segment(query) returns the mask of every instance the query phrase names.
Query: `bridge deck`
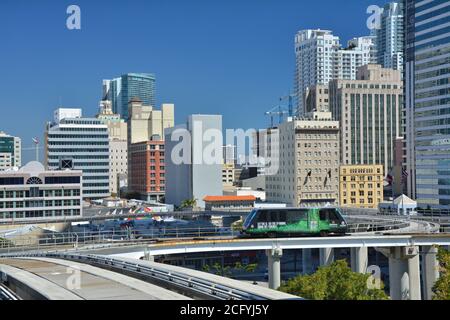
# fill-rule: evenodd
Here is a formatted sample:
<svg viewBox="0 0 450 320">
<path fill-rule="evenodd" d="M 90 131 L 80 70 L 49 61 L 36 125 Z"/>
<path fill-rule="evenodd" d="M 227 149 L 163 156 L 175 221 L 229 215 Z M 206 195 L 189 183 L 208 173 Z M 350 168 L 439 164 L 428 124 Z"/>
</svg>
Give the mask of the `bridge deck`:
<svg viewBox="0 0 450 320">
<path fill-rule="evenodd" d="M 26 259 L 10 259 L 0 260 L 0 269 L 4 272 L 13 276 L 19 277 L 22 282 L 26 285 L 32 285 L 37 291 L 45 296 L 49 299 L 66 300 L 189 300 L 184 296 L 145 282 L 140 280 L 88 265 L 56 259 L 42 258 L 28 258 Z M 79 287 L 76 282 L 70 281 L 74 276 L 75 270 L 79 270 Z"/>
</svg>

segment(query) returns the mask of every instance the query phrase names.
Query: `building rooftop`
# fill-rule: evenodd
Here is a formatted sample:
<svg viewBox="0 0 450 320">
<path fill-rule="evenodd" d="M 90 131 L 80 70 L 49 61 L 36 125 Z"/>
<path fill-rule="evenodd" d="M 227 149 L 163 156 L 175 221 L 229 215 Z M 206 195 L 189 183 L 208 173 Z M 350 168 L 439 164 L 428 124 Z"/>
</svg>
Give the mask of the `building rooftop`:
<svg viewBox="0 0 450 320">
<path fill-rule="evenodd" d="M 256 201 L 256 197 L 254 196 L 206 196 L 203 200 L 203 201 L 208 202 L 214 202 L 233 201 Z"/>
</svg>

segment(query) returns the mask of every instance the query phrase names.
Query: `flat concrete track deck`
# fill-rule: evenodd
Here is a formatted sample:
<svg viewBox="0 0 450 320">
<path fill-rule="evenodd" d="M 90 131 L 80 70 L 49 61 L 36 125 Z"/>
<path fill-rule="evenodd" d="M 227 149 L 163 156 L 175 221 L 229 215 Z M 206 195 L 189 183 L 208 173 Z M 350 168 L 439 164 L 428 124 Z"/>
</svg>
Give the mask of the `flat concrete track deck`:
<svg viewBox="0 0 450 320">
<path fill-rule="evenodd" d="M 27 259 L 8 259 L 0 260 L 0 269 L 8 273 L 23 273 L 20 277 L 25 284 L 31 278 L 33 283 L 40 282 L 39 286 L 44 292 L 46 287 L 50 290 L 56 286 L 60 288 L 58 299 L 65 299 L 65 297 L 70 300 L 76 299 L 85 300 L 189 300 L 189 298 L 140 280 L 99 268 L 79 263 L 56 259 L 42 258 L 31 258 Z M 49 295 L 48 299 L 53 299 Z M 63 292 L 67 292 L 66 296 Z"/>
</svg>

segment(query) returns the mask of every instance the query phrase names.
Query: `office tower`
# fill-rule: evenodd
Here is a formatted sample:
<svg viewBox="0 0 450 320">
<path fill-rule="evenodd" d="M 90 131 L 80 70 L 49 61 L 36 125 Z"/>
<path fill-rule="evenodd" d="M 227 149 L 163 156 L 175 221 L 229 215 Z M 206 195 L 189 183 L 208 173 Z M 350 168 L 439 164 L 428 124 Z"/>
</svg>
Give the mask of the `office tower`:
<svg viewBox="0 0 450 320">
<path fill-rule="evenodd" d="M 340 206 L 345 207 L 364 208 L 377 209 L 379 203 L 381 203 L 383 199 L 383 186 L 384 180 L 383 165 L 342 165 L 340 168 Z"/>
<path fill-rule="evenodd" d="M 297 98 L 297 115 L 300 116 L 307 112 L 305 103 L 308 88 L 318 85 L 322 85 L 327 86 L 329 82 L 334 79 L 347 79 L 351 80 L 356 78 L 357 67 L 374 62 L 375 52 L 374 37 L 361 37 L 350 40 L 347 48 L 341 48 L 339 37 L 333 35 L 331 30 L 307 30 L 299 31 L 295 38 L 296 72 L 294 87 Z"/>
<path fill-rule="evenodd" d="M 19 222 L 40 218 L 51 218 L 64 220 L 68 217 L 82 216 L 82 171 L 66 170 L 46 171 L 44 167 L 41 163 L 33 161 L 17 170 L 7 170 L 0 173 L 0 221 L 9 220 L 13 220 Z"/>
<path fill-rule="evenodd" d="M 82 109 L 68 109 L 60 108 L 55 111 L 54 121 L 47 123 L 45 142 L 46 165 L 49 170 L 56 170 L 59 168 L 81 170 L 83 173 L 83 199 L 100 199 L 110 196 L 109 183 L 110 179 L 109 174 L 110 157 L 109 150 L 109 140 L 108 127 L 98 119 L 94 118 L 82 118 Z"/>
<path fill-rule="evenodd" d="M 222 167 L 222 182 L 223 188 L 232 187 L 233 187 L 235 180 L 235 166 L 233 163 L 229 163 L 229 164 L 224 163 Z"/>
<path fill-rule="evenodd" d="M 127 176 L 128 168 L 128 143 L 127 139 L 128 135 L 127 124 L 120 116 L 119 114 L 114 114 L 112 110 L 111 101 L 102 101 L 100 105 L 100 111 L 96 118 L 108 127 L 110 155 L 110 191 L 112 195 L 120 196 L 120 188 L 126 186 L 126 181 L 122 181 L 124 176 Z"/>
<path fill-rule="evenodd" d="M 305 111 L 308 113 L 316 111 L 323 112 L 329 112 L 329 89 L 328 85 L 317 85 L 307 88 L 305 95 Z"/>
<path fill-rule="evenodd" d="M 128 139 L 130 144 L 140 142 L 149 141 L 151 137 L 157 135 L 163 138 L 164 136 L 164 130 L 174 126 L 174 104 L 163 104 L 160 110 L 158 110 L 154 107 L 148 105 L 144 105 L 140 99 L 135 98 L 130 101 L 129 106 L 128 131 Z"/>
<path fill-rule="evenodd" d="M 380 25 L 378 29 L 375 29 L 377 54 L 377 63 L 381 65 L 385 68 L 389 68 L 402 71 L 403 70 L 404 44 L 404 5 L 403 0 L 397 0 L 387 4 L 384 6 L 380 21 Z"/>
<path fill-rule="evenodd" d="M 279 153 L 279 167 L 276 173 L 266 176 L 266 197 L 268 202 L 285 203 L 291 206 L 309 207 L 314 206 L 335 205 L 339 202 L 339 122 L 332 120 L 331 113 L 327 112 L 315 112 L 305 116 L 305 120 L 294 120 L 289 117 L 287 122 L 281 124 L 278 129 L 279 133 L 278 146 L 269 146 L 273 149 L 278 147 Z"/>
<path fill-rule="evenodd" d="M 120 114 L 123 119 L 128 120 L 128 103 L 134 98 L 139 98 L 144 104 L 152 107 L 156 107 L 156 100 L 155 87 L 156 79 L 154 74 L 146 73 L 129 73 L 121 76 L 120 78 L 116 78 L 112 80 L 103 80 L 103 100 L 111 100 L 113 112 Z"/>
<path fill-rule="evenodd" d="M 416 197 L 419 208 L 450 209 L 450 146 L 450 86 L 449 82 L 450 72 L 450 35 L 449 31 L 450 15 L 450 1 L 434 0 L 421 2 L 406 0 L 406 20 L 407 24 L 406 45 L 406 100 L 407 152 L 408 190 Z M 415 173 L 415 177 L 411 177 Z"/>
<path fill-rule="evenodd" d="M 147 201 L 161 201 L 165 193 L 165 158 L 164 141 L 158 136 L 154 136 L 151 140 L 132 144 L 130 145 L 129 160 L 130 169 L 129 184 L 129 189 L 131 192 L 139 194 L 140 199 Z"/>
<path fill-rule="evenodd" d="M 233 145 L 225 145 L 227 146 L 223 146 L 223 153 L 224 159 L 223 157 L 224 164 L 231 164 L 235 165 L 237 162 L 237 146 Z"/>
<path fill-rule="evenodd" d="M 402 133 L 400 122 L 403 99 L 403 85 L 400 71 L 383 68 L 379 65 L 367 65 L 359 68 L 356 80 L 333 80 L 330 84 L 330 106 L 334 119 L 340 121 L 341 151 L 341 164 L 383 164 L 385 174 L 390 173 L 394 165 L 394 142 Z"/>
<path fill-rule="evenodd" d="M 1 131 L 0 132 L 0 171 L 15 167 L 21 167 L 21 139 L 17 137 L 11 136 Z"/>
<path fill-rule="evenodd" d="M 162 104 L 160 111 L 151 106 L 145 105 L 139 98 L 133 98 L 129 104 L 128 133 L 128 145 L 129 151 L 128 160 L 128 180 L 129 190 L 140 194 L 141 198 L 147 200 L 161 200 L 165 192 L 164 177 L 159 177 L 165 173 L 159 168 L 164 166 L 164 157 L 159 155 L 164 154 L 164 130 L 174 126 L 174 104 Z M 136 162 L 139 157 L 146 161 L 154 161 L 152 166 L 159 169 L 143 168 Z M 155 151 L 150 148 L 160 148 L 161 151 L 156 158 Z M 160 164 L 155 162 L 162 162 Z"/>
<path fill-rule="evenodd" d="M 178 206 L 185 200 L 189 200 L 196 199 L 199 207 L 204 208 L 205 204 L 203 200 L 205 196 L 219 196 L 223 194 L 222 185 L 223 140 L 222 135 L 222 116 L 218 115 L 190 115 L 186 124 L 165 130 L 166 168 L 166 202 Z M 209 137 L 210 134 L 214 134 L 214 138 Z"/>
</svg>

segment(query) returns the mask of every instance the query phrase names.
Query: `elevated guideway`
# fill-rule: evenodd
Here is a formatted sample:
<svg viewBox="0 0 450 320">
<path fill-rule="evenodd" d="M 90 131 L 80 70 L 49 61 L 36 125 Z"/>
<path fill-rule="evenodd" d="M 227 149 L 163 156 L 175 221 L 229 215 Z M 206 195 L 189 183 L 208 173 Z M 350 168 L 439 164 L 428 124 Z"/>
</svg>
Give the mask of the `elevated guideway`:
<svg viewBox="0 0 450 320">
<path fill-rule="evenodd" d="M 22 268 L 49 281 L 51 287 L 47 286 L 45 291 L 56 292 L 59 298 L 64 297 L 68 299 L 90 298 L 97 290 L 93 293 L 83 291 L 83 287 L 88 287 L 89 283 L 81 283 L 80 288 L 76 293 L 65 290 L 61 279 L 62 271 L 57 268 L 63 266 L 70 268 L 77 268 L 83 272 L 91 274 L 100 274 L 103 279 L 109 279 L 120 282 L 121 287 L 112 287 L 111 298 L 115 298 L 114 292 L 121 292 L 121 296 L 128 299 L 134 299 L 137 293 L 142 299 L 146 297 L 142 292 L 155 298 L 169 300 L 188 297 L 199 299 L 228 300 L 283 300 L 300 299 L 299 297 L 243 282 L 189 269 L 161 264 L 153 262 L 122 258 L 113 258 L 95 255 L 59 254 L 44 254 L 24 255 L 11 259 L 0 260 L 0 271 L 6 265 L 6 272 L 13 273 L 12 268 Z M 131 293 L 126 287 L 131 287 L 139 292 Z M 60 276 L 52 279 L 50 275 Z M 147 292 L 147 287 L 151 288 L 150 292 Z"/>
<path fill-rule="evenodd" d="M 375 247 L 381 247 L 386 248 L 395 247 L 418 246 L 428 246 L 439 245 L 446 246 L 450 245 L 450 235 L 393 235 L 387 236 L 377 235 L 334 237 L 298 238 L 262 239 L 240 239 L 218 240 L 180 241 L 170 241 L 153 244 L 143 247 L 109 249 L 110 256 L 136 259 L 140 259 L 147 254 L 151 256 L 211 252 L 244 251 L 270 250 L 274 248 L 279 248 L 283 250 L 304 249 L 348 248 Z"/>
<path fill-rule="evenodd" d="M 190 300 L 187 297 L 131 277 L 76 262 L 42 257 L 36 258 L 28 257 L 24 258 L 4 259 L 0 261 L 0 271 L 3 281 L 7 283 L 13 291 L 25 299 L 52 300 Z"/>
<path fill-rule="evenodd" d="M 244 251 L 252 251 L 265 250 L 268 260 L 269 288 L 276 289 L 281 285 L 281 259 L 285 250 L 301 249 L 307 252 L 311 249 L 320 249 L 320 265 L 330 265 L 334 260 L 334 248 L 350 248 L 351 256 L 351 264 L 353 271 L 361 273 L 368 273 L 368 248 L 374 248 L 386 256 L 389 260 L 389 281 L 391 298 L 397 300 L 420 300 L 422 296 L 422 283 L 424 287 L 423 297 L 428 300 L 432 298 L 432 288 L 438 277 L 437 266 L 437 246 L 450 246 L 450 234 L 414 234 L 412 235 L 392 235 L 388 236 L 376 235 L 343 237 L 321 238 L 256 239 L 241 239 L 208 241 L 168 242 L 152 244 L 139 251 L 135 247 L 132 251 L 108 252 L 112 258 L 141 259 L 152 259 L 152 256 L 209 252 Z M 303 265 L 311 265 L 311 255 L 303 255 Z"/>
</svg>

